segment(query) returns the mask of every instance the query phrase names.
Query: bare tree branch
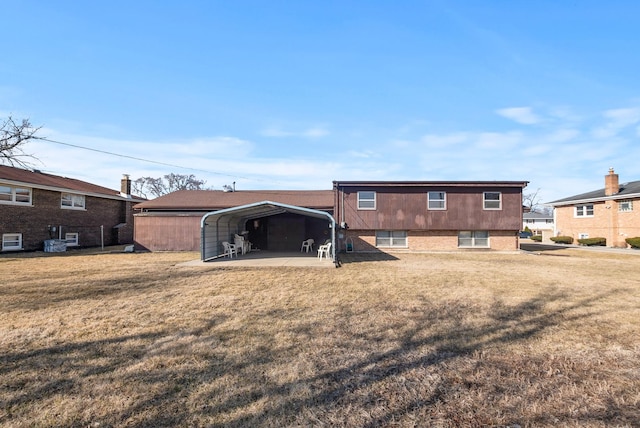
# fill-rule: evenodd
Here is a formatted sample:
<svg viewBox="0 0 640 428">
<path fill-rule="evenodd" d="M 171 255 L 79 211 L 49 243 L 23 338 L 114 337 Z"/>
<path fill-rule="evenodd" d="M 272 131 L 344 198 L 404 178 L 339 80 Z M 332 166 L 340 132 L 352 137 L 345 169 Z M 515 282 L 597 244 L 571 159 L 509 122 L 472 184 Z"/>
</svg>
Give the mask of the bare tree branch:
<svg viewBox="0 0 640 428">
<path fill-rule="evenodd" d="M 178 190 L 208 190 L 204 188 L 205 180 L 199 180 L 193 175 L 184 175 L 171 173 L 160 178 L 146 177 L 141 177 L 132 182 L 132 191 L 138 195 L 147 198 L 149 194 L 154 197 L 158 197 Z"/>
<path fill-rule="evenodd" d="M 26 153 L 23 148 L 26 143 L 31 140 L 38 138 L 34 135 L 41 127 L 34 128 L 31 124 L 28 119 L 24 119 L 18 122 L 10 116 L 0 124 L 0 164 L 7 164 L 11 166 L 18 166 L 27 168 L 33 165 L 28 159 L 38 159 L 32 154 Z"/>
</svg>

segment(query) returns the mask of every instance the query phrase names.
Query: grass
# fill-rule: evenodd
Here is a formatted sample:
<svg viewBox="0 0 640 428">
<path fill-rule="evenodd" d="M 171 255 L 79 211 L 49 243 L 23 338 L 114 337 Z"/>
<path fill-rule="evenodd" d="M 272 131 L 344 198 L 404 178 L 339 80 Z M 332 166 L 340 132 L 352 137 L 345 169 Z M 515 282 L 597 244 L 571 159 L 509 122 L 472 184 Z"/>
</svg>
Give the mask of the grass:
<svg viewBox="0 0 640 428">
<path fill-rule="evenodd" d="M 179 263 L 199 258 L 193 253 L 99 254 L 72 253 L 63 255 L 26 254 L 0 257 L 0 421 L 2 427 L 149 427 L 172 426 L 278 427 L 293 426 L 341 427 L 416 426 L 451 427 L 575 427 L 640 427 L 640 258 L 578 250 L 557 250 L 539 255 L 482 253 L 404 254 L 382 261 L 371 255 L 347 255 L 341 269 L 287 268 L 249 268 L 183 267 Z"/>
</svg>

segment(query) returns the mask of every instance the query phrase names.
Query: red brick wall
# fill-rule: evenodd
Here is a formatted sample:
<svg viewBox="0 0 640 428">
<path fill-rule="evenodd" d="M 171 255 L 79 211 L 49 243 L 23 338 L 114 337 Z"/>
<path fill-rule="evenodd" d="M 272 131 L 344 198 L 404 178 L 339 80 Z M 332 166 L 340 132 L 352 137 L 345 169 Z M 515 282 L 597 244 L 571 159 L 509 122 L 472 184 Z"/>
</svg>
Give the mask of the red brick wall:
<svg viewBox="0 0 640 428">
<path fill-rule="evenodd" d="M 407 234 L 408 248 L 377 248 L 375 245 L 375 231 L 366 231 L 348 230 L 344 236 L 345 238 L 350 237 L 353 241 L 353 248 L 355 252 L 400 251 L 454 251 L 461 250 L 458 246 L 458 231 L 409 231 Z M 489 237 L 490 249 L 501 251 L 516 251 L 518 248 L 518 239 L 514 232 L 506 231 L 489 231 Z M 339 242 L 339 251 L 345 249 L 344 242 Z"/>
<path fill-rule="evenodd" d="M 133 219 L 130 207 L 131 203 L 117 200 L 85 196 L 85 210 L 61 209 L 61 193 L 47 190 L 32 189 L 32 206 L 8 205 L 0 204 L 0 236 L 5 233 L 22 233 L 24 250 L 42 250 L 45 240 L 59 237 L 59 230 L 62 225 L 62 239 L 66 233 L 79 233 L 79 247 L 101 246 L 101 233 L 100 226 L 103 225 L 104 245 L 131 244 L 133 236 Z M 128 223 L 124 229 L 113 229 L 119 223 Z M 49 226 L 56 226 L 56 233 L 50 233 Z"/>
<path fill-rule="evenodd" d="M 616 247 L 626 247 L 625 238 L 640 236 L 640 199 L 635 199 L 633 203 L 633 210 L 628 212 L 619 212 L 619 202 L 615 200 L 598 203 L 594 203 L 594 217 L 575 217 L 575 206 L 556 207 L 556 231 L 558 235 L 573 237 L 576 244 L 580 234 L 586 233 L 591 238 L 602 237 L 607 239 L 607 246 Z"/>
</svg>

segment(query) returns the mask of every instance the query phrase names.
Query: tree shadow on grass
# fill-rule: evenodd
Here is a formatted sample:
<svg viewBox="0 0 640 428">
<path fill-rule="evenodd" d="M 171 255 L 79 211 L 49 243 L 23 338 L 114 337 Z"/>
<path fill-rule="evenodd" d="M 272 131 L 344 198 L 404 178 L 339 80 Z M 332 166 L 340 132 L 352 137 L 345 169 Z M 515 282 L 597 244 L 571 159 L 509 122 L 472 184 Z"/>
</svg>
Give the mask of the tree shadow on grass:
<svg viewBox="0 0 640 428">
<path fill-rule="evenodd" d="M 615 402 L 599 413 L 584 402 L 581 413 L 568 415 L 559 411 L 547 418 L 522 414 L 526 393 L 519 397 L 512 388 L 499 389 L 500 376 L 484 379 L 477 371 L 493 369 L 496 350 L 532 340 L 566 323 L 588 322 L 596 313 L 583 311 L 585 307 L 616 293 L 616 289 L 604 294 L 565 305 L 561 293 L 548 292 L 514 306 L 496 300 L 491 319 L 470 317 L 478 308 L 463 301 L 451 301 L 447 307 L 425 300 L 411 309 L 396 307 L 381 308 L 379 314 L 369 309 L 355 310 L 347 306 L 336 309 L 330 330 L 316 320 L 305 321 L 303 314 L 297 313 L 298 321 L 292 323 L 290 310 L 270 311 L 267 322 L 281 323 L 280 333 L 289 335 L 291 341 L 283 343 L 270 338 L 258 319 L 255 326 L 226 325 L 224 319 L 214 317 L 191 331 L 161 331 L 152 333 L 47 347 L 28 352 L 9 352 L 0 356 L 0 373 L 8 380 L 0 387 L 3 413 L 0 423 L 8 423 L 28 405 L 38 409 L 54 398 L 93 394 L 86 380 L 107 384 L 110 392 L 133 395 L 120 406 L 90 417 L 78 411 L 60 422 L 81 427 L 96 422 L 102 426 L 224 426 L 228 427 L 263 426 L 348 426 L 371 427 L 399 425 L 477 426 L 519 424 L 551 425 L 554 417 L 559 424 L 604 422 L 633 425 L 637 410 Z M 249 354 L 236 352 L 240 340 L 252 342 Z M 567 379 L 544 379 L 551 388 L 561 386 Z M 482 403 L 479 391 L 491 391 L 490 404 Z M 504 374 L 515 369 L 504 362 Z"/>
</svg>

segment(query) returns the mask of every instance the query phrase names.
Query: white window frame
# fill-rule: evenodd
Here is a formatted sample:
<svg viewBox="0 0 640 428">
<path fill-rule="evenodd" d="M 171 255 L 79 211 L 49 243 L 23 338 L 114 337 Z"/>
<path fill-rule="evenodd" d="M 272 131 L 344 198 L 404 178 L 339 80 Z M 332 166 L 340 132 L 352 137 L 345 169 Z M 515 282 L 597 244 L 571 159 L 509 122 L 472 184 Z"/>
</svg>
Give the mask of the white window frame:
<svg viewBox="0 0 640 428">
<path fill-rule="evenodd" d="M 407 231 L 401 230 L 402 231 L 396 230 L 393 231 L 389 230 L 377 230 L 375 233 L 376 247 L 387 248 L 408 248 L 408 235 Z"/>
<path fill-rule="evenodd" d="M 582 205 L 578 205 L 574 207 L 574 217 L 577 218 L 589 218 L 594 216 L 594 205 L 592 204 L 584 204 Z"/>
<path fill-rule="evenodd" d="M 17 186 L 1 183 L 0 184 L 0 188 L 4 188 L 9 190 L 8 192 L 4 192 L 0 193 L 2 195 L 6 198 L 8 195 L 9 199 L 0 199 L 0 204 L 21 205 L 32 206 L 32 189 L 27 187 Z M 20 199 L 24 199 L 24 193 L 19 193 L 20 190 L 28 192 L 28 200 L 18 200 Z"/>
<path fill-rule="evenodd" d="M 75 232 L 70 232 L 72 233 L 65 233 L 65 240 L 67 247 L 74 246 L 78 246 L 79 244 L 79 233 Z"/>
<path fill-rule="evenodd" d="M 579 233 L 578 235 L 578 239 L 588 239 L 589 237 L 589 233 L 586 233 L 582 232 L 584 233 Z"/>
<path fill-rule="evenodd" d="M 483 192 L 483 210 L 502 210 L 502 192 Z M 487 199 L 487 195 L 497 195 L 499 199 Z M 496 205 L 497 202 L 497 207 Z"/>
<path fill-rule="evenodd" d="M 357 202 L 358 210 L 375 210 L 377 203 L 377 195 L 375 191 L 357 191 Z M 364 197 L 371 195 L 373 197 Z"/>
<path fill-rule="evenodd" d="M 2 251 L 22 250 L 23 248 L 22 233 L 6 233 L 2 235 Z M 9 245 L 9 243 L 14 243 L 14 245 Z"/>
<path fill-rule="evenodd" d="M 633 211 L 633 202 L 634 201 L 630 200 L 619 201 L 618 208 L 619 212 L 629 212 Z"/>
<path fill-rule="evenodd" d="M 71 193 L 62 192 L 61 195 L 61 208 L 65 209 L 86 210 L 86 200 L 85 195 L 82 195 Z"/>
<path fill-rule="evenodd" d="M 428 199 L 427 208 L 429 210 L 447 210 L 446 197 L 446 192 L 442 191 L 429 191 L 427 195 Z"/>
<path fill-rule="evenodd" d="M 488 231 L 458 231 L 458 248 L 490 248 L 490 235 Z M 480 236 L 485 235 L 487 236 Z"/>
</svg>

